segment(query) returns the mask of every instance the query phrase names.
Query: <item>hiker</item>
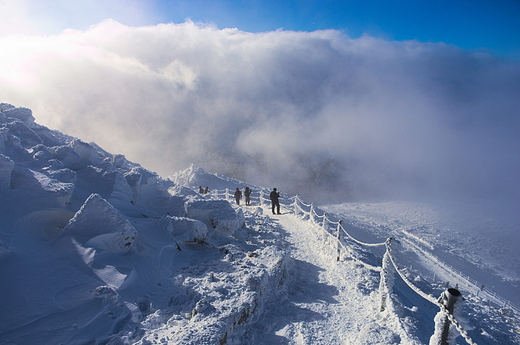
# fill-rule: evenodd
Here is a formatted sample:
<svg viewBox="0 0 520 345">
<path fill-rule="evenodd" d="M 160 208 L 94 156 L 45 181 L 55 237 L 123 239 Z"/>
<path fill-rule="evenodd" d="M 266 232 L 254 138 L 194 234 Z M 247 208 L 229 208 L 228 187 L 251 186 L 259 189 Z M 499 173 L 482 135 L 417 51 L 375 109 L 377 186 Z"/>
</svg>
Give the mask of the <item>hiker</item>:
<svg viewBox="0 0 520 345">
<path fill-rule="evenodd" d="M 200 187 L 199 185 L 199 192 L 200 194 L 204 194 L 204 190 L 201 185 Z"/>
<path fill-rule="evenodd" d="M 209 187 L 207 186 L 204 191 L 204 194 L 208 194 L 209 192 Z"/>
<path fill-rule="evenodd" d="M 237 205 L 240 205 L 240 200 L 242 196 L 242 192 L 238 189 L 240 188 L 236 188 L 236 190 L 234 194 L 236 201 Z"/>
<path fill-rule="evenodd" d="M 246 187 L 244 192 L 246 205 L 249 206 L 250 204 L 250 196 L 252 191 L 251 190 L 249 187 Z"/>
<path fill-rule="evenodd" d="M 277 188 L 274 188 L 272 192 L 270 193 L 270 197 L 272 204 L 272 213 L 275 214 L 275 205 L 277 209 L 277 214 L 281 214 L 280 211 L 279 196 L 280 196 L 278 191 L 277 193 Z"/>
</svg>

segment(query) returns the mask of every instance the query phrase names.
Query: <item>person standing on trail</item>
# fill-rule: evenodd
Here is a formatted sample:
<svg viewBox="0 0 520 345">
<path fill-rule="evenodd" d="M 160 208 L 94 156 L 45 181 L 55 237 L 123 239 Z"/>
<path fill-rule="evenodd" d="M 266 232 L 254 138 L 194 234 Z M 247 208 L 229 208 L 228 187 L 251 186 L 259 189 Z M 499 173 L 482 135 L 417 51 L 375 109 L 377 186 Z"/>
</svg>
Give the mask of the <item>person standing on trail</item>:
<svg viewBox="0 0 520 345">
<path fill-rule="evenodd" d="M 236 190 L 234 194 L 236 201 L 237 205 L 240 205 L 240 200 L 242 196 L 242 193 L 239 188 L 236 188 Z"/>
<path fill-rule="evenodd" d="M 244 192 L 246 205 L 249 206 L 250 204 L 250 196 L 252 191 L 251 190 L 249 187 L 246 187 Z"/>
<path fill-rule="evenodd" d="M 270 197 L 272 204 L 272 213 L 275 214 L 275 206 L 277 209 L 277 214 L 281 214 L 280 212 L 279 195 L 280 197 L 279 193 L 275 187 L 271 193 L 270 192 Z"/>
</svg>

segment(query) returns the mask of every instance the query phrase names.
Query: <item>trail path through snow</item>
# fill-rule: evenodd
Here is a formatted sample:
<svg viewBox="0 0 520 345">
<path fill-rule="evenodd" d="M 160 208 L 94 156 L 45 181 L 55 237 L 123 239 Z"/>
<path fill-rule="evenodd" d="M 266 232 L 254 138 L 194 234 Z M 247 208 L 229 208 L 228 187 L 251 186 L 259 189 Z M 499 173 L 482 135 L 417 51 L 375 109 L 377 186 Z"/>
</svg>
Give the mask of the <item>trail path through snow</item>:
<svg viewBox="0 0 520 345">
<path fill-rule="evenodd" d="M 412 344 L 400 326 L 396 317 L 379 312 L 379 295 L 376 288 L 380 269 L 348 258 L 337 262 L 335 250 L 331 245 L 325 243 L 324 235 L 320 227 L 286 212 L 282 215 L 272 217 L 273 221 L 278 222 L 281 232 L 286 234 L 286 241 L 291 250 L 293 261 L 287 273 L 286 289 L 288 289 L 285 300 L 275 300 L 271 302 L 258 322 L 253 326 L 248 335 L 248 344 L 399 344 Z"/>
</svg>

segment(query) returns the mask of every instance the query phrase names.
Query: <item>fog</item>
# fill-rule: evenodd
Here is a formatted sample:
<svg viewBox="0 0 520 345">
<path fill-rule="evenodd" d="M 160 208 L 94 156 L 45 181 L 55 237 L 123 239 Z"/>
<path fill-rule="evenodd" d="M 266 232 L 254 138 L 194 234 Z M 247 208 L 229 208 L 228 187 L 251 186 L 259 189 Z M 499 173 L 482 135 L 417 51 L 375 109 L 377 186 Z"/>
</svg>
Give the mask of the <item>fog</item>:
<svg viewBox="0 0 520 345">
<path fill-rule="evenodd" d="M 109 19 L 85 31 L 68 30 L 53 36 L 11 36 L 0 38 L 0 101 L 32 109 L 37 122 L 46 126 L 97 144 L 113 153 L 120 153 L 165 177 L 193 163 L 209 171 L 303 195 L 307 199 L 325 202 L 383 197 L 517 197 L 520 193 L 520 63 L 439 43 L 397 42 L 365 36 L 353 39 L 338 31 L 294 32 L 281 30 L 256 34 L 191 23 L 130 27 Z"/>
</svg>

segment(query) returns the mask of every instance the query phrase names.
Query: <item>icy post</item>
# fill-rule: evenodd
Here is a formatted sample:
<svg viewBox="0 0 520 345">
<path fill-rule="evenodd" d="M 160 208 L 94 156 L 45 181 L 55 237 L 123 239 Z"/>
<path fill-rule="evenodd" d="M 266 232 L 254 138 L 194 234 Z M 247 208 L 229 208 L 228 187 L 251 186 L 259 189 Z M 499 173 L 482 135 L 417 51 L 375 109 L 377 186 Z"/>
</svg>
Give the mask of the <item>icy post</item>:
<svg viewBox="0 0 520 345">
<path fill-rule="evenodd" d="M 453 342 L 450 341 L 450 324 L 451 326 L 450 316 L 452 316 L 454 312 L 455 304 L 458 300 L 460 298 L 461 294 L 457 289 L 453 288 L 449 288 L 443 292 L 439 299 L 439 303 L 441 304 L 441 309 L 435 318 L 435 331 L 430 340 L 430 345 L 449 345 Z"/>
</svg>

